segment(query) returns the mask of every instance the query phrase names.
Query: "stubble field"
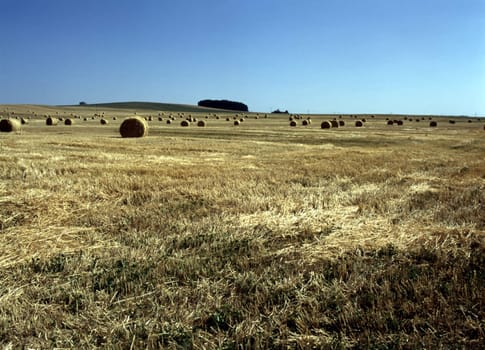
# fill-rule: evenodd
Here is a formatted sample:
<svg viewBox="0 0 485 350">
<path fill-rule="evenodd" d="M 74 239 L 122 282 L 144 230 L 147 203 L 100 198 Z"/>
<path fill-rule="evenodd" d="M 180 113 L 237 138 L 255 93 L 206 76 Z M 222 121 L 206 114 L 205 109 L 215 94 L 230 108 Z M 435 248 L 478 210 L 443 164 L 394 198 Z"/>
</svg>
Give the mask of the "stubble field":
<svg viewBox="0 0 485 350">
<path fill-rule="evenodd" d="M 192 117 L 206 121 L 206 127 L 180 127 L 180 113 L 172 113 L 175 120 L 167 125 L 168 112 L 137 112 L 144 117 L 153 116 L 147 138 L 121 138 L 118 131 L 121 120 L 135 111 L 26 106 L 2 106 L 9 116 L 32 117 L 19 133 L 0 133 L 0 345 L 6 348 L 215 349 L 359 349 L 480 348 L 485 339 L 485 122 L 473 118 L 433 118 L 439 126 L 429 128 L 429 118 L 407 116 L 402 126 L 387 125 L 386 118 L 403 120 L 403 116 L 312 116 L 311 125 L 290 127 L 287 115 L 245 114 L 240 126 L 233 126 L 234 114 L 191 113 Z M 74 119 L 73 125 L 45 126 L 44 114 Z M 345 126 L 323 130 L 319 124 L 334 117 L 345 122 Z M 367 120 L 361 129 L 353 125 L 363 117 Z M 110 122 L 101 126 L 101 116 Z"/>
</svg>

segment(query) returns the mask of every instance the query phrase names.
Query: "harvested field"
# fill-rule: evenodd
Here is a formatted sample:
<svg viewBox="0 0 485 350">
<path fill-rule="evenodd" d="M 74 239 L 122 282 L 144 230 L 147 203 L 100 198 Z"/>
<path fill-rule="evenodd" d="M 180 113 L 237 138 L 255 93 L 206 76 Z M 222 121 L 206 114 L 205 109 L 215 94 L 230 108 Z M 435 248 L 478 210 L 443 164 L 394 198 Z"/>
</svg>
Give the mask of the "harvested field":
<svg viewBox="0 0 485 350">
<path fill-rule="evenodd" d="M 311 115 L 312 125 L 290 129 L 287 115 L 255 119 L 248 113 L 240 127 L 234 128 L 232 113 L 217 113 L 204 128 L 183 128 L 152 122 L 149 135 L 142 138 L 121 138 L 119 130 L 123 118 L 133 115 L 133 111 L 113 110 L 99 111 L 120 118 L 102 126 L 90 109 L 25 106 L 25 110 L 64 116 L 74 113 L 87 120 L 68 127 L 46 127 L 45 118 L 25 113 L 22 106 L 12 107 L 19 116 L 32 117 L 19 133 L 0 133 L 0 345 L 12 348 L 170 348 L 174 349 L 255 348 L 301 349 L 312 348 L 479 348 L 485 337 L 485 133 L 483 121 L 466 119 L 432 116 L 439 126 L 430 128 L 428 123 L 405 123 L 401 128 L 386 126 L 386 115 L 367 116 L 364 128 L 355 128 L 355 118 L 341 117 L 350 127 L 321 130 L 321 123 L 335 116 Z M 148 111 L 146 115 L 158 115 L 159 111 Z M 202 119 L 206 114 L 191 114 Z"/>
</svg>

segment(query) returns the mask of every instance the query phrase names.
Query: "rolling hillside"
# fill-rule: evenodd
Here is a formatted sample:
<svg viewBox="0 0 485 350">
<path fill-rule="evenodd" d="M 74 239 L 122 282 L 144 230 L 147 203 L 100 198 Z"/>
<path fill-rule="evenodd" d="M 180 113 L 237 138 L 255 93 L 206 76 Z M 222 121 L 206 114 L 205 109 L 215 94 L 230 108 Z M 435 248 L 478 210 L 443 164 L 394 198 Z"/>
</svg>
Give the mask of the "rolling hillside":
<svg viewBox="0 0 485 350">
<path fill-rule="evenodd" d="M 176 112 L 205 112 L 209 111 L 220 112 L 225 110 L 200 107 L 192 105 L 165 103 L 147 102 L 133 101 L 131 102 L 121 102 L 103 103 L 93 104 L 77 105 L 81 107 L 114 108 L 120 109 L 141 110 L 167 111 Z"/>
</svg>

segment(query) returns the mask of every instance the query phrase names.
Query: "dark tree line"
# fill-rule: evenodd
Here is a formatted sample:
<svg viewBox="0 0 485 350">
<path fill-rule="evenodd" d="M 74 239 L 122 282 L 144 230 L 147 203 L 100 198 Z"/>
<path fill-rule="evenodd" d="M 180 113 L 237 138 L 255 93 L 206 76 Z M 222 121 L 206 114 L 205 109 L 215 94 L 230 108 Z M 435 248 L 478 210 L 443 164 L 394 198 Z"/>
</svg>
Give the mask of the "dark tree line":
<svg viewBox="0 0 485 350">
<path fill-rule="evenodd" d="M 231 110 L 248 112 L 248 106 L 244 103 L 226 100 L 215 100 L 205 99 L 207 100 L 202 100 L 198 102 L 198 106 L 203 107 Z"/>
</svg>

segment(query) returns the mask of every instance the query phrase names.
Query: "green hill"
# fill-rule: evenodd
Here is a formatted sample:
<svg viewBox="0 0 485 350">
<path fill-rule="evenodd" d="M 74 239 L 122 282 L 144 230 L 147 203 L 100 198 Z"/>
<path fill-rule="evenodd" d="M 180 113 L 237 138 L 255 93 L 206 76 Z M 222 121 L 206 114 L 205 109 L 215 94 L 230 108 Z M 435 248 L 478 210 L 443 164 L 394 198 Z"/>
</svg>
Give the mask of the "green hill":
<svg viewBox="0 0 485 350">
<path fill-rule="evenodd" d="M 88 104 L 76 105 L 82 107 L 112 108 L 124 109 L 139 110 L 167 111 L 176 112 L 212 112 L 224 112 L 227 110 L 216 109 L 197 106 L 193 105 L 175 104 L 167 103 L 145 102 L 132 101 L 134 102 L 118 102 L 106 103 Z"/>
</svg>

